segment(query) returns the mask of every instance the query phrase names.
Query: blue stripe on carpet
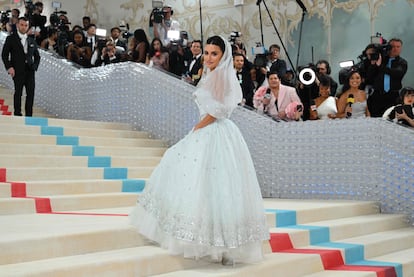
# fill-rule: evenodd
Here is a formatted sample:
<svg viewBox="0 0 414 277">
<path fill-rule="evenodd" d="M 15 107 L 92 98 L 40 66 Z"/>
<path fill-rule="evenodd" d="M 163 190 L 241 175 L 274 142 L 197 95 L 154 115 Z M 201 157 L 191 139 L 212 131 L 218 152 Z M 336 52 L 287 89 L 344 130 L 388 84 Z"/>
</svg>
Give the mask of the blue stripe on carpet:
<svg viewBox="0 0 414 277">
<path fill-rule="evenodd" d="M 314 246 L 319 246 L 331 248 L 344 249 L 345 255 L 345 264 L 356 265 L 379 266 L 391 266 L 395 268 L 398 277 L 403 277 L 402 264 L 379 261 L 374 261 L 364 260 L 364 253 L 365 249 L 364 245 L 348 243 L 332 242 L 330 240 L 330 228 L 325 226 L 296 225 L 297 223 L 297 211 L 291 210 L 265 209 L 266 212 L 274 213 L 276 218 L 276 227 L 282 227 L 296 229 L 306 230 L 309 232 L 310 240 L 310 244 Z"/>
<path fill-rule="evenodd" d="M 296 211 L 294 210 L 287 210 L 271 209 L 267 209 L 264 211 L 268 212 L 276 214 L 275 215 L 276 222 L 276 226 L 274 227 L 284 227 L 297 224 L 296 217 Z"/>
<path fill-rule="evenodd" d="M 340 248 L 345 250 L 345 263 L 348 264 L 359 261 L 363 260 L 365 256 L 364 253 L 364 246 L 360 244 L 345 243 L 335 242 L 324 242 L 326 243 L 322 243 L 316 244 L 316 246 L 320 246 L 332 248 Z"/>
<path fill-rule="evenodd" d="M 25 123 L 26 125 L 41 126 L 47 126 L 48 124 L 48 118 L 30 117 L 25 117 Z"/>
<path fill-rule="evenodd" d="M 105 156 L 89 156 L 88 159 L 88 167 L 111 167 L 111 157 Z"/>
<path fill-rule="evenodd" d="M 41 126 L 41 134 L 44 135 L 50 135 L 63 136 L 63 127 L 49 126 Z"/>
<path fill-rule="evenodd" d="M 140 192 L 144 189 L 145 185 L 145 180 L 131 179 L 125 179 L 127 180 L 123 180 L 122 188 L 122 192 Z"/>
<path fill-rule="evenodd" d="M 57 136 L 57 145 L 67 145 L 78 146 L 79 144 L 79 137 L 75 136 Z"/>
<path fill-rule="evenodd" d="M 296 229 L 308 230 L 309 232 L 310 240 L 310 244 L 312 244 L 313 245 L 330 241 L 330 232 L 329 227 L 318 226 L 302 225 L 296 225 L 294 226 L 289 226 L 289 228 Z"/>
<path fill-rule="evenodd" d="M 126 168 L 114 168 L 106 167 L 108 168 L 104 168 L 104 179 L 127 179 L 128 171 L 128 169 Z"/>
<path fill-rule="evenodd" d="M 94 156 L 95 152 L 95 147 L 93 146 L 73 146 L 72 149 L 72 155 L 75 156 Z"/>
</svg>

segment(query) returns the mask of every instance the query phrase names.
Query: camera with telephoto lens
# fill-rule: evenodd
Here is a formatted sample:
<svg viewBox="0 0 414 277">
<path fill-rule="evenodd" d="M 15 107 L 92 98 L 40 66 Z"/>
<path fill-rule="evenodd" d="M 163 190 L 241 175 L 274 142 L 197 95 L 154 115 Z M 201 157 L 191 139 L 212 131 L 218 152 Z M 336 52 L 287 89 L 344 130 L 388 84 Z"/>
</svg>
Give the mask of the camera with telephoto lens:
<svg viewBox="0 0 414 277">
<path fill-rule="evenodd" d="M 27 11 L 28 16 L 29 15 L 32 15 L 36 7 L 34 6 L 36 5 L 34 5 L 32 0 L 25 0 L 24 3 L 25 3 L 25 7 Z"/>
<path fill-rule="evenodd" d="M 68 13 L 65 11 L 56 11 L 51 14 L 49 19 L 51 26 L 59 30 L 63 31 L 67 31 L 67 25 L 72 24 L 69 22 L 65 22 L 64 20 L 60 19 L 59 15 L 65 15 Z"/>
<path fill-rule="evenodd" d="M 256 56 L 255 57 L 253 63 L 257 70 L 258 69 L 263 67 L 264 69 L 267 65 L 268 59 L 268 51 L 262 45 L 260 42 L 256 42 L 256 47 L 252 47 L 252 55 Z"/>
<path fill-rule="evenodd" d="M 390 49 L 391 51 L 391 46 L 388 42 L 387 40 L 382 37 L 381 33 L 376 33 L 376 35 L 371 37 L 371 43 L 369 44 L 358 58 L 361 62 L 363 62 L 367 60 L 372 61 L 376 61 L 379 59 L 380 55 L 383 57 L 388 56 Z M 368 55 L 366 51 L 370 49 L 372 49 Z"/>
<path fill-rule="evenodd" d="M 347 79 L 348 75 L 353 71 L 359 71 L 363 76 L 367 69 L 370 65 L 372 61 L 378 61 L 380 54 L 382 58 L 383 58 L 389 55 L 389 51 L 391 50 L 391 46 L 386 39 L 382 37 L 381 33 L 376 33 L 376 35 L 371 37 L 371 43 L 367 45 L 360 55 L 357 57 L 359 61 L 351 66 L 345 67 L 340 70 L 338 75 L 340 84 L 343 85 Z M 369 54 L 366 53 L 369 49 Z"/>
<path fill-rule="evenodd" d="M 0 19 L 2 25 L 6 24 L 10 21 L 11 15 L 11 10 L 8 10 L 4 11 L 0 11 Z"/>
<path fill-rule="evenodd" d="M 153 16 L 153 22 L 156 23 L 162 23 L 162 22 L 164 19 L 164 12 L 162 8 L 154 8 L 152 12 Z"/>
</svg>

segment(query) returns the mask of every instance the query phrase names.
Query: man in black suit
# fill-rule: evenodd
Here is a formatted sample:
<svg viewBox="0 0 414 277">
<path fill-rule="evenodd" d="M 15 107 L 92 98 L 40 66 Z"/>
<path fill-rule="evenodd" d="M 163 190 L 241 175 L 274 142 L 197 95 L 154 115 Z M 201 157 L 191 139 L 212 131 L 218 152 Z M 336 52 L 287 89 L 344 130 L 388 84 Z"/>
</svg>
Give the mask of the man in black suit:
<svg viewBox="0 0 414 277">
<path fill-rule="evenodd" d="M 29 28 L 29 23 L 28 19 L 24 17 L 19 17 L 17 24 L 17 31 L 7 37 L 2 50 L 2 59 L 8 73 L 13 79 L 15 88 L 14 97 L 14 116 L 21 116 L 21 101 L 23 86 L 26 90 L 25 116 L 32 116 L 35 87 L 35 72 L 39 66 L 40 58 L 39 52 L 37 46 L 33 37 L 27 36 L 27 32 Z"/>
<path fill-rule="evenodd" d="M 192 59 L 193 60 L 189 61 L 188 68 L 188 74 L 192 84 L 197 85 L 201 77 L 203 68 L 202 51 L 202 44 L 201 40 L 194 40 L 191 45 Z"/>
<path fill-rule="evenodd" d="M 251 70 L 255 67 L 248 61 L 247 61 L 244 55 L 240 53 L 235 53 L 233 56 L 233 62 L 237 77 L 241 86 L 243 95 L 243 100 L 242 104 L 251 108 L 254 109 L 253 103 L 254 89 L 255 88 L 253 82 L 251 78 Z"/>
</svg>

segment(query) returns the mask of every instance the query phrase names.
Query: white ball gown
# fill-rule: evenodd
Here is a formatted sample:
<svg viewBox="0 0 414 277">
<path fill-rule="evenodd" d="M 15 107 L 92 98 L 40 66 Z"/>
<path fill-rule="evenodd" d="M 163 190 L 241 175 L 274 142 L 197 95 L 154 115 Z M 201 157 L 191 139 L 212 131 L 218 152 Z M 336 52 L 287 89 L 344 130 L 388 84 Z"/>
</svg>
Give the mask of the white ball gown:
<svg viewBox="0 0 414 277">
<path fill-rule="evenodd" d="M 207 90 L 199 89 L 194 93 L 202 117 L 208 109 L 222 111 L 215 114 L 216 120 L 205 127 L 189 133 L 175 145 L 168 149 L 146 184 L 145 188 L 130 216 L 131 222 L 142 235 L 168 249 L 171 254 L 179 254 L 189 258 L 200 258 L 208 256 L 212 259 L 220 261 L 224 254 L 235 262 L 257 262 L 263 258 L 262 247 L 263 241 L 269 239 L 269 231 L 265 219 L 263 202 L 253 163 L 247 146 L 237 126 L 228 118 L 231 113 L 228 109 L 224 112 Z"/>
</svg>

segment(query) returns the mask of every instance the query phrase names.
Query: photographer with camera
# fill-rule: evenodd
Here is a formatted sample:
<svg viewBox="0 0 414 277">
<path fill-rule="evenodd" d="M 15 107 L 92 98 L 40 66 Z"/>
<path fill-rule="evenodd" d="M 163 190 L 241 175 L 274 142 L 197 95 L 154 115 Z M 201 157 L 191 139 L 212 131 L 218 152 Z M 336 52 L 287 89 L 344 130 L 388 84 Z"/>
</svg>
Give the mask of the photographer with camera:
<svg viewBox="0 0 414 277">
<path fill-rule="evenodd" d="M 272 44 L 269 48 L 268 56 L 268 60 L 265 69 L 264 67 L 260 68 L 260 72 L 265 75 L 269 72 L 276 72 L 281 79 L 286 73 L 287 69 L 286 61 L 282 59 L 280 59 L 280 46 L 276 44 Z"/>
<path fill-rule="evenodd" d="M 47 31 L 45 25 L 47 21 L 47 17 L 40 14 L 43 12 L 43 3 L 41 2 L 36 2 L 35 4 L 30 0 L 25 0 L 25 12 L 24 16 L 29 20 L 29 25 L 30 27 L 27 33 L 29 36 L 33 36 L 35 38 L 37 45 L 38 43 L 39 46 L 43 39 L 47 38 Z"/>
<path fill-rule="evenodd" d="M 169 6 L 165 6 L 161 9 L 163 10 L 155 9 L 153 11 L 153 16 L 154 38 L 158 38 L 162 41 L 163 45 L 167 46 L 169 45 L 171 40 L 168 36 L 168 31 L 179 31 L 180 29 L 180 25 L 178 21 L 172 19 L 173 11 L 171 7 Z"/>
<path fill-rule="evenodd" d="M 399 91 L 402 87 L 402 80 L 407 71 L 407 61 L 400 56 L 403 42 L 397 38 L 392 38 L 388 44 L 371 44 L 367 46 L 364 52 L 366 59 L 363 63 L 363 69 L 366 75 L 365 83 L 372 91 L 368 99 L 368 107 L 372 117 L 381 117 L 386 109 L 396 104 L 399 95 Z"/>
<path fill-rule="evenodd" d="M 107 41 L 105 47 L 103 47 L 101 51 L 100 49 L 100 54 L 95 62 L 95 66 L 107 65 L 113 63 L 117 63 L 121 61 L 121 55 L 117 53 L 116 49 L 116 45 L 111 41 Z"/>
<path fill-rule="evenodd" d="M 115 45 L 117 52 L 122 54 L 127 50 L 127 46 L 125 41 L 121 38 L 121 29 L 118 27 L 114 27 L 110 29 L 111 36 L 110 34 L 110 39 Z"/>
<path fill-rule="evenodd" d="M 91 65 L 91 60 L 92 52 L 90 47 L 85 42 L 85 37 L 83 31 L 79 30 L 77 30 L 73 32 L 73 43 L 69 44 L 67 51 L 67 59 L 83 67 L 90 67 Z"/>
<path fill-rule="evenodd" d="M 65 57 L 67 56 L 67 49 L 71 40 L 72 42 L 72 33 L 70 30 L 70 24 L 71 24 L 66 16 L 67 12 L 65 11 L 58 11 L 57 9 L 50 15 L 49 20 L 50 24 L 47 29 L 48 29 L 48 36 L 49 44 L 51 41 L 53 45 L 54 38 L 51 39 L 54 35 L 52 30 L 56 30 L 57 35 L 56 44 L 56 51 L 60 56 Z M 45 41 L 43 39 L 41 46 Z"/>
<path fill-rule="evenodd" d="M 268 115 L 277 121 L 280 120 L 289 121 L 296 120 L 296 121 L 300 120 L 303 113 L 303 106 L 296 92 L 295 88 L 283 85 L 277 73 L 271 71 L 267 73 L 268 82 L 268 86 L 262 86 L 255 92 L 253 100 L 254 107 L 258 110 L 259 113 L 263 113 Z"/>
<path fill-rule="evenodd" d="M 387 119 L 391 121 L 395 121 L 405 126 L 414 127 L 414 88 L 410 87 L 405 87 L 400 90 L 399 104 L 393 107 L 391 107 L 384 113 L 383 118 Z"/>
</svg>

